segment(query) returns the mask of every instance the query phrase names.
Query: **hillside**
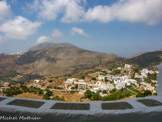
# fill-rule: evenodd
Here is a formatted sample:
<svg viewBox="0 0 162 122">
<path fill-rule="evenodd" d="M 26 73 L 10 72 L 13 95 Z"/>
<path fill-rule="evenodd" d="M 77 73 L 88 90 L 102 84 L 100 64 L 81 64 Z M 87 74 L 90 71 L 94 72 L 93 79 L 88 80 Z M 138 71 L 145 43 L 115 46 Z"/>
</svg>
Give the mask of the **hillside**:
<svg viewBox="0 0 162 122">
<path fill-rule="evenodd" d="M 15 68 L 14 68 L 18 73 L 29 74 L 44 76 L 51 77 L 60 76 L 77 72 L 83 70 L 96 67 L 97 66 L 108 62 L 113 61 L 119 57 L 116 56 L 111 54 L 107 54 L 96 52 L 90 51 L 83 49 L 77 47 L 71 44 L 67 43 L 44 43 L 35 46 L 29 49 L 26 53 L 19 57 L 16 63 L 17 64 Z"/>
<path fill-rule="evenodd" d="M 156 51 L 154 52 L 148 52 L 143 54 L 139 56 L 128 59 L 125 60 L 126 63 L 134 64 L 138 65 L 143 68 L 145 67 L 149 67 L 159 65 L 162 61 L 162 51 Z"/>
<path fill-rule="evenodd" d="M 137 57 L 146 53 L 147 53 L 147 51 L 144 51 L 137 53 L 130 57 L 129 56 L 130 59 L 133 58 Z"/>
<path fill-rule="evenodd" d="M 10 73 L 13 69 L 16 63 L 17 57 L 18 56 L 12 55 L 8 55 L 0 54 L 0 76 L 6 76 L 10 74 Z"/>
<path fill-rule="evenodd" d="M 141 68 L 155 66 L 161 63 L 162 61 L 162 51 L 148 52 L 145 53 L 128 59 L 121 58 L 116 56 L 116 55 L 96 52 L 90 51 L 80 48 L 68 43 L 42 43 L 31 48 L 22 55 L 21 56 L 13 55 L 7 55 L 1 54 L 0 57 L 0 74 L 1 80 L 5 75 L 6 77 L 10 76 L 14 77 L 18 74 L 21 76 L 23 73 L 23 79 L 20 80 L 24 81 L 29 80 L 34 78 L 49 77 L 53 77 L 66 75 L 70 74 L 75 73 L 89 69 L 92 69 L 98 66 L 106 66 L 113 67 L 118 65 L 122 65 L 124 63 L 139 65 Z"/>
</svg>

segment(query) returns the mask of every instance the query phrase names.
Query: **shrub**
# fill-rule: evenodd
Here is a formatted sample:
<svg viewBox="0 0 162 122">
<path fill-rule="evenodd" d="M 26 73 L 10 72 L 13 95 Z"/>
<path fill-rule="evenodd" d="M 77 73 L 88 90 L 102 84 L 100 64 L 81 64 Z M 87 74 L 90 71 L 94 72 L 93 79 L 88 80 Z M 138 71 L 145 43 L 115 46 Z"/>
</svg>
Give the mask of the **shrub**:
<svg viewBox="0 0 162 122">
<path fill-rule="evenodd" d="M 103 94 L 107 94 L 107 91 L 105 90 L 102 91 Z"/>
<path fill-rule="evenodd" d="M 100 100 L 101 98 L 100 94 L 98 93 L 93 93 L 90 99 L 93 100 Z"/>
<path fill-rule="evenodd" d="M 121 70 L 115 69 L 117 70 L 113 70 L 111 74 L 114 75 L 120 74 L 121 72 Z"/>
<path fill-rule="evenodd" d="M 146 96 L 142 93 L 137 93 L 136 97 L 144 97 Z"/>
<path fill-rule="evenodd" d="M 80 76 L 79 79 L 85 79 L 85 76 Z"/>
<path fill-rule="evenodd" d="M 47 81 L 50 83 L 54 81 L 52 80 Z"/>
<path fill-rule="evenodd" d="M 92 80 L 96 80 L 96 77 L 92 77 Z"/>
<path fill-rule="evenodd" d="M 92 96 L 92 92 L 90 90 L 86 90 L 85 94 L 84 92 L 85 98 L 91 98 Z"/>
<path fill-rule="evenodd" d="M 55 95 L 54 100 L 56 100 L 65 101 L 64 97 L 60 98 L 62 97 L 56 96 Z"/>
<path fill-rule="evenodd" d="M 144 90 L 144 96 L 148 96 L 152 95 L 152 92 L 150 90 L 146 90 L 145 92 Z"/>
</svg>

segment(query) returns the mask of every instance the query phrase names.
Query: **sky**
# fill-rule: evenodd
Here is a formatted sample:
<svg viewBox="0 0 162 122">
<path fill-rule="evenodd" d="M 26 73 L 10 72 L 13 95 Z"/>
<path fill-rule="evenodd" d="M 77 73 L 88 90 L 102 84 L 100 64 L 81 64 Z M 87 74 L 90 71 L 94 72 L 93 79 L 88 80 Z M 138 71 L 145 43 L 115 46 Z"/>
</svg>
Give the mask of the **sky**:
<svg viewBox="0 0 162 122">
<path fill-rule="evenodd" d="M 128 57 L 142 51 L 153 51 L 162 48 L 162 0 L 0 0 L 0 53 L 4 53 L 9 54 L 21 51 L 24 51 L 37 44 L 46 42 L 61 43 L 66 42 L 71 43 L 77 46 L 88 50 L 107 53 L 112 53 L 122 57 Z"/>
</svg>

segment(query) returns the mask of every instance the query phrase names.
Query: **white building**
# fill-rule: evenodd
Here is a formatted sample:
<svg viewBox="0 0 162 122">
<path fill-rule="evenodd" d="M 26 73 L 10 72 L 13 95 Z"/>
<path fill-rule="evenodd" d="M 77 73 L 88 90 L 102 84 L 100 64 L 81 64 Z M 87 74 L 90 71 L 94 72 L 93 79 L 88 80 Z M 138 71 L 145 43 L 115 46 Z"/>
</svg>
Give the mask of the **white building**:
<svg viewBox="0 0 162 122">
<path fill-rule="evenodd" d="M 131 69 L 132 67 L 132 65 L 126 64 L 125 64 L 124 68 L 127 69 Z"/>
<path fill-rule="evenodd" d="M 127 75 L 123 76 L 120 77 L 121 82 L 129 79 Z"/>
<path fill-rule="evenodd" d="M 105 80 L 105 76 L 101 75 L 99 75 L 98 78 L 98 80 Z"/>
<path fill-rule="evenodd" d="M 87 84 L 84 82 L 78 82 L 78 89 L 86 89 L 87 88 Z"/>
<path fill-rule="evenodd" d="M 98 81 L 94 84 L 97 86 L 101 85 L 103 83 L 100 81 Z"/>
<path fill-rule="evenodd" d="M 102 84 L 98 86 L 100 90 L 100 91 L 107 90 L 108 90 L 107 85 L 103 83 Z"/>
<path fill-rule="evenodd" d="M 123 89 L 121 88 L 125 88 L 125 83 L 123 82 L 121 82 L 117 84 L 115 88 L 118 90 Z"/>
<path fill-rule="evenodd" d="M 117 67 L 118 71 L 119 70 L 123 69 L 121 67 Z"/>
<path fill-rule="evenodd" d="M 107 83 L 107 89 L 110 91 L 115 88 L 114 85 L 109 83 L 108 85 Z"/>
<path fill-rule="evenodd" d="M 135 73 L 134 79 L 135 78 L 142 78 L 141 74 L 140 76 L 139 73 Z"/>
<path fill-rule="evenodd" d="M 79 82 L 85 82 L 85 80 L 84 79 L 80 79 L 80 80 L 77 81 Z"/>
<path fill-rule="evenodd" d="M 104 97 L 109 95 L 107 94 L 103 94 L 101 91 L 100 96 Z"/>
<path fill-rule="evenodd" d="M 71 84 L 75 82 L 76 80 L 76 78 L 70 78 L 65 81 L 66 83 Z"/>
<path fill-rule="evenodd" d="M 97 93 L 95 92 L 100 91 L 99 87 L 94 87 L 91 91 Z"/>
<path fill-rule="evenodd" d="M 33 81 L 36 83 L 39 83 L 41 81 L 37 79 Z"/>
<path fill-rule="evenodd" d="M 156 71 L 150 70 L 149 69 L 149 74 L 154 74 L 155 72 Z"/>
<path fill-rule="evenodd" d="M 113 76 L 112 79 L 114 82 L 114 84 L 117 84 L 121 82 L 120 77 L 121 76 Z"/>
<path fill-rule="evenodd" d="M 143 69 L 142 68 L 141 73 L 142 78 L 146 78 L 148 76 L 149 70 L 147 69 Z"/>
</svg>

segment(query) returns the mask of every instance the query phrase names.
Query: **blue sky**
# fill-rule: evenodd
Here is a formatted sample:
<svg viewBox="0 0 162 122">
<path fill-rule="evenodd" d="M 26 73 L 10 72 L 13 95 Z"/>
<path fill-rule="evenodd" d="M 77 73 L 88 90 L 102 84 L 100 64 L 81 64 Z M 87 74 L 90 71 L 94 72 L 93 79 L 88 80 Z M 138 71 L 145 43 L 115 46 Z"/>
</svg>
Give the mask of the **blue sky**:
<svg viewBox="0 0 162 122">
<path fill-rule="evenodd" d="M 113 53 L 123 57 L 128 57 L 138 52 L 145 51 L 151 51 L 156 50 L 162 48 L 162 4 L 162 0 L 20 0 L 0 0 L 0 53 L 12 53 L 25 50 L 37 44 L 45 42 L 55 42 L 59 43 L 64 42 L 68 42 L 73 44 L 79 47 L 90 50 L 108 53 Z"/>
</svg>

